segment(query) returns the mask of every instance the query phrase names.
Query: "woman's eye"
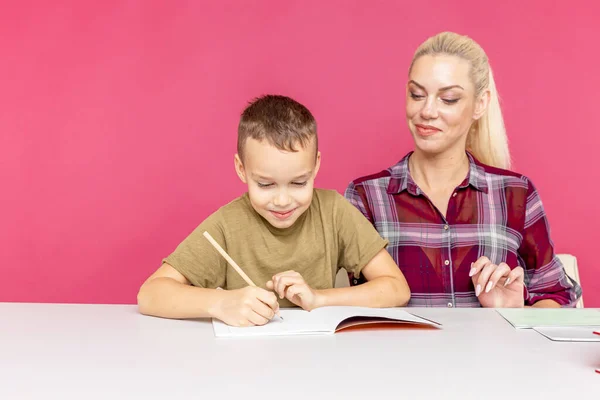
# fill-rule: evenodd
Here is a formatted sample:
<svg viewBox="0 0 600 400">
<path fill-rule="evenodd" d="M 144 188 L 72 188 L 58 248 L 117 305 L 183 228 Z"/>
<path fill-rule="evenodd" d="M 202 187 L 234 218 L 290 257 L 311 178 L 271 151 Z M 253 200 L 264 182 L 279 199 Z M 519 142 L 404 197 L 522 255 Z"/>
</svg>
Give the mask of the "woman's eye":
<svg viewBox="0 0 600 400">
<path fill-rule="evenodd" d="M 424 98 L 425 96 L 423 95 L 412 92 L 411 91 L 410 95 L 412 99 L 419 100 Z"/>
<path fill-rule="evenodd" d="M 305 182 L 292 182 L 293 185 L 300 186 L 306 186 L 307 182 L 308 181 L 303 181 Z"/>
<path fill-rule="evenodd" d="M 257 182 L 257 185 L 262 188 L 265 188 L 273 186 L 273 184 L 271 183 L 266 184 L 264 183 Z"/>
<path fill-rule="evenodd" d="M 457 103 L 460 99 L 442 99 L 443 102 L 447 104 L 453 104 Z"/>
</svg>

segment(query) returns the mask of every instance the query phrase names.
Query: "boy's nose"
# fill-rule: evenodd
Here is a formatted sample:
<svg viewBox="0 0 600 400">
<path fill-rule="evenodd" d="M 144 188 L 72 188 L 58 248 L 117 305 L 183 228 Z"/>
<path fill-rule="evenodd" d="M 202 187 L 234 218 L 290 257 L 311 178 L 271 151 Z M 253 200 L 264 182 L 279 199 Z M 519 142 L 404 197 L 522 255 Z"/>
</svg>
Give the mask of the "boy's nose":
<svg viewBox="0 0 600 400">
<path fill-rule="evenodd" d="M 291 203 L 291 199 L 289 195 L 284 191 L 280 191 L 275 197 L 273 201 L 274 205 L 278 206 L 279 207 L 284 207 L 290 204 Z"/>
</svg>

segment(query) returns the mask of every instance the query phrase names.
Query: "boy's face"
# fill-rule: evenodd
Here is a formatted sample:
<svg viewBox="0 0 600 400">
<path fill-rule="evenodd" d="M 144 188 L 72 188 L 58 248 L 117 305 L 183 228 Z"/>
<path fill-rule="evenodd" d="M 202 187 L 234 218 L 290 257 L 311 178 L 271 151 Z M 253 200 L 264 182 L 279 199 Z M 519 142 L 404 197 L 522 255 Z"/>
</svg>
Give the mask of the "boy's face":
<svg viewBox="0 0 600 400">
<path fill-rule="evenodd" d="M 238 175 L 242 181 L 248 185 L 248 192 L 250 201 L 254 209 L 273 226 L 277 228 L 287 228 L 293 225 L 300 215 L 308 209 L 312 200 L 314 183 L 320 164 L 320 153 L 317 153 L 315 161 L 315 142 L 311 143 L 305 148 L 298 146 L 298 152 L 291 152 L 280 150 L 265 141 L 259 141 L 249 137 L 244 146 L 244 158 L 243 162 L 236 153 L 235 160 L 235 165 Z"/>
</svg>

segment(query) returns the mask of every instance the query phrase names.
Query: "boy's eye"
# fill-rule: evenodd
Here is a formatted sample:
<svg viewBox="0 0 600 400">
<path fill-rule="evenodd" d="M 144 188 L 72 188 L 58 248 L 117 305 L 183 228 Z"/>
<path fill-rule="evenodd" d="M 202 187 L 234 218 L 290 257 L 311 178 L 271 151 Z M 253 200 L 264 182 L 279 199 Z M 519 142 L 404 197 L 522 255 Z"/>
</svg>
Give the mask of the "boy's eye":
<svg viewBox="0 0 600 400">
<path fill-rule="evenodd" d="M 273 184 L 271 183 L 263 183 L 257 182 L 257 185 L 262 188 L 265 188 L 273 186 Z"/>
<path fill-rule="evenodd" d="M 410 92 L 410 95 L 412 99 L 419 100 L 424 98 L 426 96 L 412 92 Z"/>
<path fill-rule="evenodd" d="M 303 181 L 305 182 L 292 182 L 293 185 L 298 186 L 305 186 L 307 185 L 307 181 Z"/>
</svg>

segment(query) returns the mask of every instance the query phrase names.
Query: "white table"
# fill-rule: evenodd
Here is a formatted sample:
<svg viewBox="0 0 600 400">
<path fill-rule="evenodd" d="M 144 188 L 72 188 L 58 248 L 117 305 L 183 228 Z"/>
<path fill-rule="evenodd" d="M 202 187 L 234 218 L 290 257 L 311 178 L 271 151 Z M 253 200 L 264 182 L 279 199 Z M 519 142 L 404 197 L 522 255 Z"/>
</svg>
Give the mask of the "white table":
<svg viewBox="0 0 600 400">
<path fill-rule="evenodd" d="M 75 305 L 0 303 L 0 399 L 155 399 L 251 399 L 260 397 L 287 399 L 415 399 L 432 398 L 455 399 L 600 399 L 600 375 L 593 370 L 600 367 L 600 343 L 555 343 L 531 330 L 516 330 L 492 309 L 411 309 L 407 310 L 442 323 L 444 328 L 438 331 L 408 330 L 341 332 L 333 336 L 274 337 L 267 338 L 215 339 L 210 321 L 182 321 L 161 319 L 139 315 L 135 306 Z"/>
</svg>

